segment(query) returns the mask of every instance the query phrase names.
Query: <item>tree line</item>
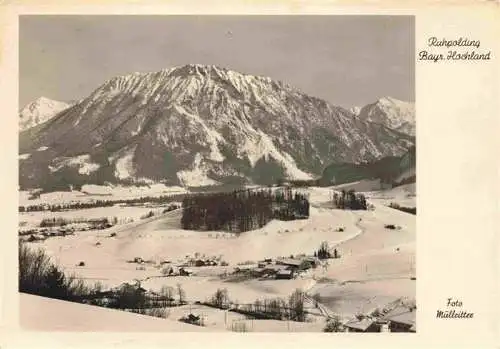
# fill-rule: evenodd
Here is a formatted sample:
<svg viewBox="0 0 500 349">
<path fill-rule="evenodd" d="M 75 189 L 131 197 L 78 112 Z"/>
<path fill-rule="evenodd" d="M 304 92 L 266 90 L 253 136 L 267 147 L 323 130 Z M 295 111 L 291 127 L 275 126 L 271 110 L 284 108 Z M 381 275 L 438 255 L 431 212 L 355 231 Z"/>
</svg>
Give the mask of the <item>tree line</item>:
<svg viewBox="0 0 500 349">
<path fill-rule="evenodd" d="M 408 207 L 402 206 L 396 203 L 391 202 L 388 207 L 399 210 L 403 212 L 409 213 L 415 215 L 416 215 L 416 207 Z"/>
<path fill-rule="evenodd" d="M 367 210 L 367 202 L 365 196 L 362 194 L 356 194 L 354 190 L 350 189 L 352 190 L 347 191 L 343 190 L 339 193 L 340 192 L 334 192 L 332 202 L 334 207 L 339 209 L 360 210 Z"/>
<path fill-rule="evenodd" d="M 297 289 L 286 299 L 282 298 L 264 299 L 263 300 L 257 299 L 254 303 L 248 304 L 235 304 L 231 302 L 227 289 L 218 289 L 206 304 L 221 309 L 229 309 L 234 312 L 240 313 L 249 316 L 262 319 L 289 320 L 301 322 L 306 322 L 307 314 L 305 307 L 305 301 L 306 295 L 302 290 Z"/>
<path fill-rule="evenodd" d="M 298 192 L 294 192 L 289 188 L 274 191 L 270 189 L 237 191 L 230 193 L 216 193 L 186 196 L 181 204 L 184 208 L 181 223 L 183 229 L 212 231 L 219 230 L 234 232 L 242 232 L 260 228 L 273 219 L 286 220 L 309 218 L 309 202 L 306 196 Z"/>
<path fill-rule="evenodd" d="M 119 204 L 131 205 L 148 203 L 161 204 L 177 201 L 181 201 L 187 194 L 173 194 L 175 195 L 149 196 L 129 199 L 107 200 L 97 200 L 90 202 L 75 202 L 60 204 L 37 204 L 25 206 L 19 206 L 17 211 L 22 212 L 48 211 L 55 212 L 69 210 L 77 210 L 102 207 L 110 207 Z"/>
<path fill-rule="evenodd" d="M 71 224 L 86 223 L 97 226 L 100 225 L 116 225 L 118 222 L 118 218 L 114 217 L 111 219 L 106 217 L 96 218 L 73 218 L 55 217 L 50 218 L 43 218 L 39 225 L 41 228 L 48 227 L 65 226 Z"/>
</svg>

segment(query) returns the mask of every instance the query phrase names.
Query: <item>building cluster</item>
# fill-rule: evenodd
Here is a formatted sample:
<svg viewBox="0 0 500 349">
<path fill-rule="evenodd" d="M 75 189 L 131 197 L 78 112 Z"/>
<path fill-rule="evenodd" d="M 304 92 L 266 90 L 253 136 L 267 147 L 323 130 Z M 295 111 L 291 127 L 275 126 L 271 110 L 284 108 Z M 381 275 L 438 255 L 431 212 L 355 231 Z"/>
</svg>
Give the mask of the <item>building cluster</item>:
<svg viewBox="0 0 500 349">
<path fill-rule="evenodd" d="M 254 277 L 261 278 L 290 279 L 297 277 L 300 274 L 312 268 L 316 268 L 319 264 L 319 259 L 312 256 L 303 256 L 301 257 L 272 259 L 266 259 L 257 263 L 258 264 L 244 267 L 237 267 L 235 270 L 236 273 L 247 273 Z"/>
<path fill-rule="evenodd" d="M 75 231 L 79 231 L 79 229 L 72 227 L 59 227 L 51 229 L 45 228 L 37 228 L 31 229 L 24 231 L 19 231 L 19 240 L 25 242 L 32 242 L 43 241 L 50 237 L 63 236 L 70 235 L 74 234 Z"/>
<path fill-rule="evenodd" d="M 71 235 L 75 233 L 80 231 L 99 230 L 107 229 L 113 227 L 113 223 L 107 221 L 103 221 L 95 219 L 90 219 L 86 222 L 82 222 L 58 225 L 59 226 L 49 226 L 33 228 L 25 230 L 21 230 L 18 232 L 19 240 L 29 242 L 43 241 L 50 237 L 62 236 Z"/>
<path fill-rule="evenodd" d="M 401 305 L 380 316 L 374 317 L 367 316 L 357 317 L 345 323 L 344 326 L 346 332 L 416 332 L 416 306 L 405 306 Z"/>
</svg>

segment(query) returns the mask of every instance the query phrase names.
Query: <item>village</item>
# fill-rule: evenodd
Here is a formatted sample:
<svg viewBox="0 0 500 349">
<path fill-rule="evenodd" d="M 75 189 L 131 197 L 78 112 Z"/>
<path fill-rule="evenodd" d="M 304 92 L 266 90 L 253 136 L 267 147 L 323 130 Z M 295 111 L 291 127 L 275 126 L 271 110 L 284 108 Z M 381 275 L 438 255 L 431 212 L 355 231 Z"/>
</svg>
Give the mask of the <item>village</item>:
<svg viewBox="0 0 500 349">
<path fill-rule="evenodd" d="M 18 238 L 34 247 L 40 246 L 55 256 L 69 275 L 75 275 L 89 285 L 97 282 L 101 285 L 93 293 L 81 298 L 78 302 L 168 319 L 220 331 L 263 331 L 263 323 L 272 324 L 274 331 L 345 332 L 415 332 L 414 269 L 412 258 L 412 215 L 392 207 L 387 203 L 388 191 L 380 200 L 378 192 L 368 194 L 369 204 L 364 204 L 362 195 L 339 191 L 337 196 L 328 188 L 302 188 L 311 204 L 310 217 L 288 220 L 273 219 L 267 224 L 242 233 L 185 229 L 180 225 L 182 209 L 168 210 L 160 208 L 151 215 L 149 206 L 134 206 L 138 219 L 128 221 L 125 216 L 114 219 L 89 218 L 81 222 L 67 220 L 68 224 L 60 225 L 58 218 L 43 218 L 43 223 L 25 228 Z M 300 298 L 300 316 L 291 304 Z M 296 196 L 288 194 L 293 204 Z M 395 290 L 386 295 L 387 287 Z M 350 200 L 340 201 L 339 196 Z M 356 202 L 363 203 L 357 209 Z M 76 218 L 79 211 L 73 211 Z"/>
<path fill-rule="evenodd" d="M 95 295 L 90 304 L 97 304 L 107 307 L 137 308 L 137 304 L 117 305 L 116 296 L 128 292 L 142 299 L 139 309 L 157 309 L 163 307 L 167 309 L 185 309 L 178 320 L 192 325 L 205 326 L 209 321 L 206 315 L 206 307 L 216 308 L 222 311 L 245 315 L 243 317 L 232 321 L 231 330 L 238 331 L 238 325 L 250 319 L 285 319 L 284 315 L 277 316 L 264 310 L 256 310 L 255 305 L 247 303 L 238 303 L 230 300 L 227 295 L 227 289 L 218 289 L 217 292 L 226 292 L 218 302 L 212 298 L 187 300 L 181 284 L 177 284 L 176 289 L 164 287 L 159 291 L 143 288 L 143 281 L 165 278 L 189 278 L 213 276 L 219 277 L 224 283 L 241 282 L 249 280 L 262 281 L 304 279 L 317 277 L 311 272 L 317 268 L 327 270 L 329 266 L 329 260 L 340 259 L 342 254 L 335 248 L 330 249 L 325 241 L 316 252 L 309 255 L 303 254 L 291 255 L 287 257 L 265 258 L 254 263 L 249 261 L 239 263 L 235 266 L 231 266 L 219 256 L 208 257 L 197 252 L 193 257 L 188 256 L 175 262 L 166 259 L 158 262 L 137 257 L 127 262 L 137 264 L 136 269 L 144 271 L 150 266 L 161 271 L 161 276 L 151 276 L 141 281 L 136 279 L 134 284 L 127 282 Z M 327 325 L 322 331 L 345 332 L 416 332 L 416 304 L 411 301 L 396 301 L 366 313 L 358 313 L 350 318 L 341 320 L 330 311 L 321 302 L 321 297 L 317 294 L 312 295 L 304 291 L 303 298 L 306 318 L 305 322 L 316 322 L 323 318 Z M 130 309 L 130 311 L 142 313 L 141 311 Z M 149 312 L 142 310 L 145 315 Z"/>
</svg>

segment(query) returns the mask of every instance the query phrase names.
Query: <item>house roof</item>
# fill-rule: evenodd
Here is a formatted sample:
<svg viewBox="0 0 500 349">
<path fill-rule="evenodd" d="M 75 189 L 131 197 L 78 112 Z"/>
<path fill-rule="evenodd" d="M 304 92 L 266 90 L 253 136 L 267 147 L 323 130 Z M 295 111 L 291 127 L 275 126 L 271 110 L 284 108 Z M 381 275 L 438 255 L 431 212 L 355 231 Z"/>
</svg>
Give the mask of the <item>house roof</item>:
<svg viewBox="0 0 500 349">
<path fill-rule="evenodd" d="M 284 270 L 284 266 L 282 265 L 267 265 L 263 268 L 266 270 L 271 270 L 275 271 Z"/>
<path fill-rule="evenodd" d="M 304 260 L 305 261 L 313 262 L 317 262 L 320 260 L 317 257 L 310 256 L 304 257 L 303 261 Z"/>
<path fill-rule="evenodd" d="M 416 321 L 416 311 L 412 310 L 407 307 L 397 307 L 397 308 L 391 311 L 382 318 L 385 320 L 389 320 L 389 321 L 403 324 L 411 326 L 415 325 Z"/>
<path fill-rule="evenodd" d="M 371 319 L 367 318 L 361 320 L 355 319 L 350 320 L 344 325 L 349 328 L 350 328 L 364 331 L 368 329 L 375 321 Z"/>
<path fill-rule="evenodd" d="M 287 265 L 298 266 L 300 266 L 301 265 L 303 261 L 302 260 L 294 259 L 282 259 L 284 260 L 280 260 L 279 263 Z"/>
</svg>

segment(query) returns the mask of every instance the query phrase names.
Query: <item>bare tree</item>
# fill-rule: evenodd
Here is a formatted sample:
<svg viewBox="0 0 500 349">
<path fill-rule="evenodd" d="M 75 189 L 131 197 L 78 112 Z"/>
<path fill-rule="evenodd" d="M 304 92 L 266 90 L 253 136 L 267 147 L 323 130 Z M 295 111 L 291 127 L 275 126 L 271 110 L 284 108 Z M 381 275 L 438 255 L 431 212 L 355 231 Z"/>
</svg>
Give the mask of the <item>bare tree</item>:
<svg viewBox="0 0 500 349">
<path fill-rule="evenodd" d="M 171 306 L 174 299 L 174 288 L 173 288 L 169 286 L 162 286 L 161 290 L 160 291 L 160 295 L 165 298 L 168 305 Z"/>
<path fill-rule="evenodd" d="M 179 297 L 179 303 L 181 304 L 185 304 L 186 294 L 180 283 L 178 283 L 177 286 L 177 293 Z"/>
<path fill-rule="evenodd" d="M 299 289 L 296 289 L 289 299 L 290 316 L 292 320 L 303 322 L 305 321 L 306 317 L 304 306 L 305 295 L 303 291 Z"/>
<path fill-rule="evenodd" d="M 311 297 L 314 301 L 315 308 L 318 308 L 319 306 L 319 302 L 321 301 L 321 297 L 319 293 L 316 293 Z"/>
<path fill-rule="evenodd" d="M 212 304 L 220 308 L 224 307 L 229 301 L 229 299 L 228 292 L 226 288 L 222 289 L 218 289 L 215 293 L 212 298 Z"/>
</svg>

